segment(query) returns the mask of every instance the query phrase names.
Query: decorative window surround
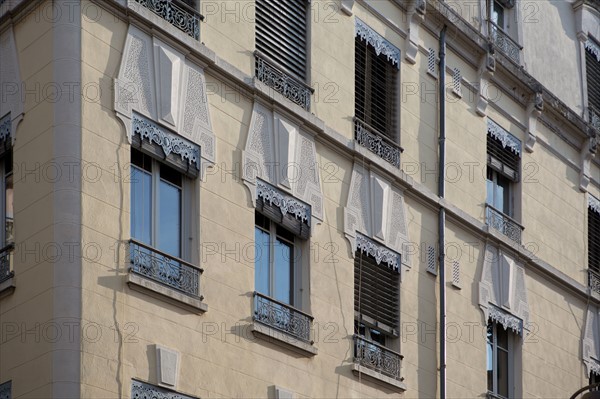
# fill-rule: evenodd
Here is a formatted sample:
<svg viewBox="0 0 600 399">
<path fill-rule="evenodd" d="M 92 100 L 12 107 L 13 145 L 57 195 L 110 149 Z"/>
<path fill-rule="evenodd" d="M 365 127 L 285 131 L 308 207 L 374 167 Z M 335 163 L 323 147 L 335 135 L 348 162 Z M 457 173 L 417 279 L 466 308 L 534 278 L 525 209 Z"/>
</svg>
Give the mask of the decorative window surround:
<svg viewBox="0 0 600 399">
<path fill-rule="evenodd" d="M 506 329 L 510 329 L 514 332 L 522 336 L 523 334 L 523 324 L 522 320 L 507 312 L 503 310 L 492 305 L 488 309 L 488 315 L 489 319 L 493 321 L 502 325 Z"/>
<path fill-rule="evenodd" d="M 359 233 L 356 233 L 356 249 L 374 258 L 378 266 L 383 262 L 391 269 L 395 271 L 399 271 L 399 267 L 401 263 L 401 255 L 379 244 L 365 236 Z"/>
<path fill-rule="evenodd" d="M 132 119 L 132 132 L 151 143 L 153 142 L 160 146 L 164 152 L 165 158 L 172 153 L 180 156 L 183 162 L 187 162 L 190 165 L 195 165 L 196 169 L 200 171 L 200 147 L 197 145 L 173 133 L 142 116 L 134 113 Z"/>
<path fill-rule="evenodd" d="M 265 182 L 257 180 L 256 191 L 256 197 L 263 199 L 264 202 L 278 207 L 284 215 L 290 213 L 298 219 L 310 225 L 311 209 L 309 205 L 303 203 L 279 190 Z"/>
<path fill-rule="evenodd" d="M 522 336 L 529 323 L 529 309 L 525 279 L 525 274 L 523 266 L 506 253 L 491 244 L 486 244 L 481 280 L 479 284 L 479 303 L 485 318 L 485 322 L 490 319 L 499 323 L 506 329 L 510 328 Z"/>
<path fill-rule="evenodd" d="M 395 258 L 404 266 L 399 270 L 401 274 L 410 267 L 410 257 L 408 232 L 403 194 L 388 181 L 382 177 L 355 162 L 353 169 L 347 203 L 344 209 L 344 232 L 353 250 L 357 248 L 363 248 L 364 238 L 380 243 L 399 257 Z"/>
<path fill-rule="evenodd" d="M 590 50 L 592 54 L 596 57 L 599 63 L 600 61 L 600 45 L 596 43 L 593 39 L 589 38 L 585 41 L 584 45 L 585 49 Z"/>
<path fill-rule="evenodd" d="M 0 385 L 0 399 L 11 399 L 12 397 L 12 381 L 8 381 L 1 384 Z"/>
<path fill-rule="evenodd" d="M 140 126 L 139 122 L 134 122 L 135 117 L 143 118 L 165 128 L 179 136 L 167 136 L 186 139 L 188 143 L 165 140 L 162 134 L 158 136 L 146 136 L 152 141 L 157 142 L 162 139 L 161 144 L 166 154 L 168 150 L 174 153 L 194 157 L 187 144 L 192 143 L 201 149 L 193 161 L 202 178 L 207 166 L 215 163 L 216 139 L 212 131 L 204 72 L 201 67 L 188 61 L 183 53 L 130 24 L 128 31 L 118 76 L 115 80 L 115 112 L 124 124 L 129 142 L 132 143 L 135 126 Z"/>
<path fill-rule="evenodd" d="M 10 145 L 14 144 L 16 128 L 23 118 L 24 108 L 24 103 L 21 98 L 23 94 L 21 90 L 23 87 L 20 75 L 19 57 L 18 56 L 12 25 L 0 35 L 0 62 L 0 86 L 3 90 L 3 98 L 0 104 L 0 139 L 5 143 L 7 138 L 11 139 Z M 17 6 L 13 2 L 12 6 Z"/>
<path fill-rule="evenodd" d="M 319 167 L 317 162 L 316 147 L 314 137 L 309 133 L 301 130 L 300 126 L 257 101 L 254 105 L 245 148 L 242 152 L 242 180 L 248 189 L 254 206 L 256 206 L 256 194 L 264 192 L 256 187 L 260 182 L 267 184 L 292 198 L 299 200 L 311 209 L 307 215 L 312 221 L 306 221 L 309 226 L 313 226 L 324 221 L 324 201 L 320 183 Z"/>
<path fill-rule="evenodd" d="M 131 389 L 131 398 L 140 399 L 198 399 L 198 398 L 186 395 L 153 385 L 146 383 L 140 381 L 132 380 Z"/>
<path fill-rule="evenodd" d="M 387 60 L 399 70 L 400 68 L 400 64 L 401 54 L 399 49 L 370 27 L 358 18 L 355 18 L 355 34 L 370 45 L 374 47 L 377 55 L 384 54 L 387 58 Z"/>
<path fill-rule="evenodd" d="M 490 136 L 500 140 L 504 148 L 507 148 L 516 154 L 521 156 L 521 141 L 503 128 L 498 124 L 492 120 L 488 118 L 487 123 L 487 131 Z"/>
<path fill-rule="evenodd" d="M 413 2 L 407 11 L 409 20 L 408 30 L 408 34 L 405 51 L 405 59 L 411 64 L 415 64 L 417 55 L 419 51 L 419 44 L 420 36 L 419 31 L 421 23 L 423 23 L 425 19 L 426 9 L 426 0 L 418 0 Z"/>
<path fill-rule="evenodd" d="M 597 338 L 600 337 L 600 310 L 596 305 L 590 304 L 587 309 L 585 327 L 582 342 L 582 359 L 585 365 L 588 376 L 592 372 L 600 375 L 600 340 Z"/>
<path fill-rule="evenodd" d="M 588 207 L 593 211 L 599 214 L 600 214 L 600 200 L 588 193 Z"/>
</svg>

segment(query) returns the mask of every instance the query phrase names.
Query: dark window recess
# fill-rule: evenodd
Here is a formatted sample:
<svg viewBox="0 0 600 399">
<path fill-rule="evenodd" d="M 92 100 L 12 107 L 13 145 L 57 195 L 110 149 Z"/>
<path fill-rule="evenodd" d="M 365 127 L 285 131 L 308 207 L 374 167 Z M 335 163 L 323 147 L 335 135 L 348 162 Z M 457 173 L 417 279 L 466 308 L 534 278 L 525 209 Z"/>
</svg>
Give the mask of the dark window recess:
<svg viewBox="0 0 600 399">
<path fill-rule="evenodd" d="M 590 110 L 590 120 L 592 120 L 592 113 L 595 113 L 598 118 L 600 118 L 600 63 L 590 49 L 586 49 L 585 53 L 586 59 L 587 90 L 588 98 L 588 103 Z"/>
<path fill-rule="evenodd" d="M 519 181 L 520 159 L 519 155 L 515 153 L 508 148 L 503 147 L 502 142 L 495 138 L 488 135 L 487 140 L 487 163 L 489 167 L 504 176 L 515 182 Z"/>
<path fill-rule="evenodd" d="M 354 306 L 355 312 L 362 316 L 366 316 L 374 321 L 376 325 L 371 326 L 390 333 L 394 330 L 397 331 L 399 322 L 399 274 L 383 264 L 378 265 L 373 257 L 367 255 L 359 251 L 356 252 L 354 266 Z M 363 318 L 362 322 L 368 321 Z"/>
<path fill-rule="evenodd" d="M 588 268 L 599 274 L 600 274 L 600 215 L 588 207 Z"/>
<path fill-rule="evenodd" d="M 256 49 L 270 58 L 276 61 L 303 82 L 306 80 L 306 45 L 308 0 L 256 0 Z"/>
<path fill-rule="evenodd" d="M 256 198 L 256 210 L 266 217 L 279 225 L 294 235 L 302 239 L 308 239 L 310 236 L 310 228 L 309 224 L 295 217 L 294 215 L 287 213 L 284 216 L 280 209 L 280 208 L 267 202 L 264 202 L 262 198 Z"/>
<path fill-rule="evenodd" d="M 355 116 L 366 123 L 391 140 L 396 141 L 395 126 L 395 90 L 397 69 L 389 62 L 384 54 L 377 55 L 373 46 L 369 45 L 358 36 L 355 40 Z"/>
</svg>

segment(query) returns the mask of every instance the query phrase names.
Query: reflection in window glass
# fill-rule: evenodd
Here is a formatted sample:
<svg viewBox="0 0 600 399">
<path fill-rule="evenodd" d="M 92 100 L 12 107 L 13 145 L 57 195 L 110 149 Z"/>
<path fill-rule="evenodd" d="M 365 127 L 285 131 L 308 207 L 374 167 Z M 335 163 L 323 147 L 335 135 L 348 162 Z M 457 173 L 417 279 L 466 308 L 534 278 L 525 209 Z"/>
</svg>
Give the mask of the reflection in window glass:
<svg viewBox="0 0 600 399">
<path fill-rule="evenodd" d="M 270 269 L 270 240 L 269 233 L 256 226 L 255 228 L 255 289 L 256 291 L 269 296 L 271 295 L 269 287 Z"/>
<path fill-rule="evenodd" d="M 131 170 L 131 233 L 132 237 L 148 245 L 152 245 L 152 175 L 132 165 Z"/>
<path fill-rule="evenodd" d="M 14 242 L 13 221 L 14 214 L 13 205 L 13 184 L 12 161 L 12 156 L 9 155 L 5 157 L 5 236 L 5 240 L 4 245 L 9 243 Z"/>
<path fill-rule="evenodd" d="M 161 180 L 159 192 L 159 200 L 158 241 L 157 245 L 159 250 L 180 258 L 181 254 L 181 188 Z"/>
</svg>

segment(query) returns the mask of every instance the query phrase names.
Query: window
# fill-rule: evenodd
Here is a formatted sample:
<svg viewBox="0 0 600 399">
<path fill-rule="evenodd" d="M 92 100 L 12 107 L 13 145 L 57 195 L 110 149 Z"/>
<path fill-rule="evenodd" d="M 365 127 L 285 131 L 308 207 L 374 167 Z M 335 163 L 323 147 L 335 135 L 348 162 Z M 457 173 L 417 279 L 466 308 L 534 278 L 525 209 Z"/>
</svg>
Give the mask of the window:
<svg viewBox="0 0 600 399">
<path fill-rule="evenodd" d="M 500 28 L 504 30 L 506 29 L 505 20 L 505 10 L 503 6 L 497 1 L 491 1 L 490 3 L 491 9 L 490 14 L 492 22 Z"/>
<path fill-rule="evenodd" d="M 13 163 L 12 150 L 8 150 L 0 160 L 0 171 L 2 178 L 2 187 L 4 192 L 2 196 L 3 203 L 2 206 L 3 210 L 4 226 L 2 233 L 2 247 L 14 242 L 13 219 Z"/>
<path fill-rule="evenodd" d="M 305 311 L 308 306 L 308 261 L 302 257 L 302 249 L 310 234 L 310 207 L 279 191 L 266 183 L 259 182 L 259 189 L 264 193 L 256 198 L 255 225 L 255 272 L 254 321 L 253 330 L 292 345 L 311 355 L 317 354 L 312 345 L 311 333 L 313 317 Z M 284 336 L 274 335 L 274 331 L 283 332 Z M 286 204 L 287 208 L 279 208 L 280 204 Z M 292 208 L 300 213 L 291 212 Z M 301 214 L 307 218 L 297 217 Z"/>
<path fill-rule="evenodd" d="M 512 397 L 511 391 L 514 384 L 512 380 L 513 360 L 513 334 L 507 329 L 497 323 L 490 321 L 487 326 L 487 381 L 488 391 L 497 395 L 503 398 L 508 398 Z"/>
<path fill-rule="evenodd" d="M 588 100 L 589 118 L 590 122 L 598 129 L 600 129 L 600 45 L 591 39 L 588 39 L 585 45 L 586 71 L 587 93 Z"/>
<path fill-rule="evenodd" d="M 378 56 L 374 47 L 357 35 L 355 39 L 355 117 L 368 125 L 392 141 L 397 142 L 396 129 L 396 90 L 397 68 L 391 63 L 382 51 Z"/>
<path fill-rule="evenodd" d="M 136 149 L 132 148 L 131 155 L 131 236 L 140 242 L 175 257 L 182 258 L 182 200 L 183 178 L 179 172 L 167 165 L 158 161 Z"/>
<path fill-rule="evenodd" d="M 307 39 L 307 26 L 308 0 L 256 0 L 256 49 L 265 56 L 278 64 L 294 77 L 305 83 L 307 76 L 306 71 L 307 59 L 306 52 Z"/>
<path fill-rule="evenodd" d="M 296 286 L 299 278 L 295 276 L 298 269 L 295 260 L 296 253 L 300 253 L 296 248 L 296 237 L 289 231 L 256 211 L 255 218 L 255 243 L 257 250 L 255 264 L 255 287 L 256 291 L 273 298 L 282 303 L 294 306 L 298 301 L 296 297 Z"/>
<path fill-rule="evenodd" d="M 517 14 L 517 7 L 515 7 L 515 0 L 487 0 L 488 32 L 490 38 L 495 47 L 516 63 L 520 65 L 520 53 L 522 46 L 518 43 Z"/>
<path fill-rule="evenodd" d="M 354 360 L 356 364 L 373 370 L 380 374 L 401 381 L 400 373 L 402 356 L 398 353 L 399 345 L 398 335 L 399 315 L 399 272 L 390 268 L 384 263 L 378 264 L 375 258 L 369 254 L 357 250 L 354 265 L 354 305 L 355 315 Z"/>
<path fill-rule="evenodd" d="M 600 266 L 600 207 L 598 211 L 589 206 L 588 211 L 588 269 L 594 275 L 590 275 L 590 286 L 596 289 L 600 288 Z M 593 281 L 597 281 L 597 284 L 593 284 Z"/>
<path fill-rule="evenodd" d="M 519 181 L 520 158 L 518 154 L 506 147 L 499 138 L 488 135 L 487 140 L 487 194 L 486 203 L 504 214 L 512 217 L 514 215 L 513 198 L 513 184 Z"/>
</svg>

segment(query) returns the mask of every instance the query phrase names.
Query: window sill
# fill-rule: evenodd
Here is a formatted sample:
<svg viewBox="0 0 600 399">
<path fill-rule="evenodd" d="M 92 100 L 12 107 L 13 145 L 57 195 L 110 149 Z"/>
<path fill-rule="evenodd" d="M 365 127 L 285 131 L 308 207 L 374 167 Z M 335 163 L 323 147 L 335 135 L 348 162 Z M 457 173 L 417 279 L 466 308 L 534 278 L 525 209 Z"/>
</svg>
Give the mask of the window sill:
<svg viewBox="0 0 600 399">
<path fill-rule="evenodd" d="M 190 296 L 186 294 L 134 273 L 130 272 L 127 278 L 127 285 L 133 290 L 139 291 L 187 310 L 200 314 L 207 311 L 208 307 L 201 299 Z"/>
<path fill-rule="evenodd" d="M 352 363 L 352 369 L 353 373 L 357 376 L 361 375 L 361 378 L 365 378 L 370 380 L 377 384 L 386 386 L 386 387 L 390 388 L 390 387 L 403 392 L 407 390 L 406 384 L 402 381 L 397 380 L 393 378 L 386 376 L 376 371 L 356 363 Z"/>
<path fill-rule="evenodd" d="M 261 338 L 269 342 L 276 344 L 305 356 L 315 356 L 318 352 L 317 348 L 310 344 L 302 341 L 288 334 L 255 321 L 251 325 L 251 331 Z"/>
<path fill-rule="evenodd" d="M 11 276 L 11 277 L 7 279 L 0 283 L 0 299 L 1 299 L 10 295 L 14 292 L 16 286 L 15 284 L 15 280 L 14 276 Z"/>
</svg>

